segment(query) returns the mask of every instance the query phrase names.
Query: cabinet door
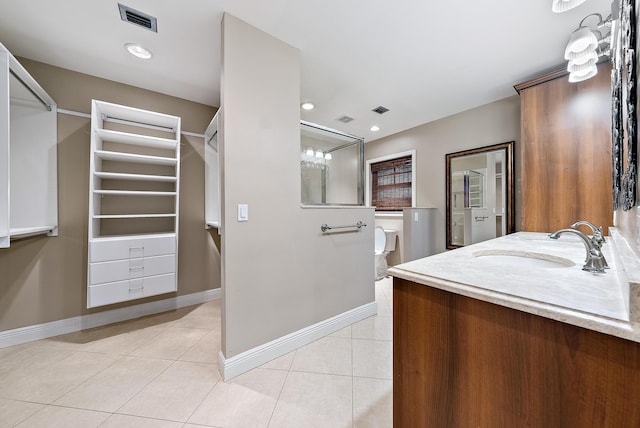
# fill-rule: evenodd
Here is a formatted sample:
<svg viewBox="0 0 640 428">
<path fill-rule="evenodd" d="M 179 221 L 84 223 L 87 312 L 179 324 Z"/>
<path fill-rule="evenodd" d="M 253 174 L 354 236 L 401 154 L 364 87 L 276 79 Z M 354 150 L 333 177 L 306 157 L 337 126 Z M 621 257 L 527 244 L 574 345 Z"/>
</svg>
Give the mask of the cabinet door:
<svg viewBox="0 0 640 428">
<path fill-rule="evenodd" d="M 610 65 L 601 64 L 595 77 L 580 83 L 570 83 L 565 76 L 523 89 L 520 93 L 521 101 L 521 166 L 522 206 L 520 211 L 521 231 L 550 232 L 567 227 L 577 220 L 587 220 L 607 230 L 613 223 L 611 167 L 611 113 Z"/>
<path fill-rule="evenodd" d="M 155 295 L 169 292 L 176 291 L 176 281 L 175 274 L 170 274 L 139 278 L 102 284 L 88 287 L 88 307 L 93 307 L 111 304 Z"/>
<path fill-rule="evenodd" d="M 175 254 L 161 256 L 140 258 L 94 263 L 90 263 L 90 285 L 95 285 L 109 282 L 113 282 L 150 276 L 171 273 L 175 273 Z"/>
<path fill-rule="evenodd" d="M 154 236 L 136 238 L 95 241 L 90 242 L 90 263 L 98 262 L 129 259 L 171 254 L 176 254 L 176 239 L 175 235 L 167 235 L 159 237 L 152 237 Z"/>
</svg>

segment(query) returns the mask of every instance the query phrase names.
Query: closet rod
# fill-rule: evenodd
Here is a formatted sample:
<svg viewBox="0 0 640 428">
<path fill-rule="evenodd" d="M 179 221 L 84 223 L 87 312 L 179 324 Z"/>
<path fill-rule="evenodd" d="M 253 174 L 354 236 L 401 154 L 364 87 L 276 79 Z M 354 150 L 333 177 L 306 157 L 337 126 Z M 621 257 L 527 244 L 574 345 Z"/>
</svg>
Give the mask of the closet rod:
<svg viewBox="0 0 640 428">
<path fill-rule="evenodd" d="M 31 88 L 19 75 L 12 70 L 10 69 L 10 73 L 36 98 L 41 102 L 48 111 L 52 111 L 52 108 L 50 104 L 46 101 Z"/>
<path fill-rule="evenodd" d="M 132 124 L 139 127 L 144 128 L 158 130 L 166 132 L 175 132 L 175 127 L 169 127 L 153 125 L 146 123 L 130 120 L 120 119 L 108 116 L 103 114 L 103 121 L 117 123 L 126 125 L 130 125 Z"/>
</svg>

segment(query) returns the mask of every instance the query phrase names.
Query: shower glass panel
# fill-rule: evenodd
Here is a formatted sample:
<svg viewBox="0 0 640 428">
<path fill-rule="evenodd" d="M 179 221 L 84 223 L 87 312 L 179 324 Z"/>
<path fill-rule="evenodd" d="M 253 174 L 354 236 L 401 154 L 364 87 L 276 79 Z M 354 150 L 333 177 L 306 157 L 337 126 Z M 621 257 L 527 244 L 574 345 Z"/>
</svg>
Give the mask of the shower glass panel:
<svg viewBox="0 0 640 428">
<path fill-rule="evenodd" d="M 362 186 L 364 181 L 364 167 L 363 156 L 364 142 L 362 138 L 346 134 L 339 131 L 302 121 L 301 126 L 301 203 L 307 205 L 353 205 L 360 206 L 364 205 L 364 194 Z"/>
</svg>

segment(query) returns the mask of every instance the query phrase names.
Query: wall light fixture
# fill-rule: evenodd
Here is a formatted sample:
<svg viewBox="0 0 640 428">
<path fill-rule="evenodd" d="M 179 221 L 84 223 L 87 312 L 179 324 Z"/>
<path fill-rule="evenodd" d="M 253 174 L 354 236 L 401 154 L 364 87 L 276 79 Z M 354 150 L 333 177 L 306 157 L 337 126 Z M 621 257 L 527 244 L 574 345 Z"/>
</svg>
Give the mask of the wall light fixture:
<svg viewBox="0 0 640 428">
<path fill-rule="evenodd" d="M 612 23 L 611 14 L 605 21 L 599 13 L 593 13 L 582 19 L 578 27 L 571 35 L 565 50 L 564 58 L 568 60 L 567 69 L 570 73 L 569 78 L 569 82 L 577 82 L 585 80 L 594 76 L 597 74 L 597 65 L 599 58 L 610 55 L 611 27 Z M 584 23 L 591 17 L 599 19 L 594 25 L 589 26 Z M 602 30 L 610 30 L 603 35 Z"/>
<path fill-rule="evenodd" d="M 552 5 L 552 11 L 556 13 L 561 13 L 572 9 L 580 5 L 587 0 L 553 0 Z"/>
</svg>

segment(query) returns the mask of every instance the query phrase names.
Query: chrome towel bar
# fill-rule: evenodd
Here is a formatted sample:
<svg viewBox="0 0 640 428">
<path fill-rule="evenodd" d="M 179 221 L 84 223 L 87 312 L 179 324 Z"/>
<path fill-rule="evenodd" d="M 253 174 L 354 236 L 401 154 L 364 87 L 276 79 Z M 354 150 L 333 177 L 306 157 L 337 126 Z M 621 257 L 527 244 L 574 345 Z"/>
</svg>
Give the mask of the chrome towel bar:
<svg viewBox="0 0 640 428">
<path fill-rule="evenodd" d="M 326 232 L 329 230 L 348 228 L 357 228 L 359 231 L 362 227 L 366 227 L 367 225 L 361 221 L 358 221 L 355 225 L 350 225 L 330 226 L 326 224 L 322 224 L 320 228 L 322 232 Z"/>
</svg>

